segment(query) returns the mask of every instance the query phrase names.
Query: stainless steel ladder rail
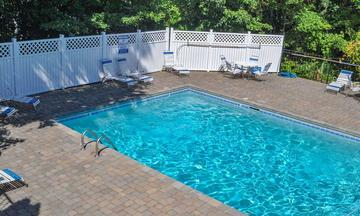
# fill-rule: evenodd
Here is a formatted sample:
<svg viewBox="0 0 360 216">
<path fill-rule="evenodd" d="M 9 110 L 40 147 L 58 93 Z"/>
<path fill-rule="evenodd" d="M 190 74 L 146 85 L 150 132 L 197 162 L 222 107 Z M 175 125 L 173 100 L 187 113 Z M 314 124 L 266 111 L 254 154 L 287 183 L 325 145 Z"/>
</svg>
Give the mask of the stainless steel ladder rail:
<svg viewBox="0 0 360 216">
<path fill-rule="evenodd" d="M 82 133 L 81 138 L 81 150 L 85 150 L 86 145 L 92 142 L 94 142 L 98 139 L 98 135 L 92 130 L 91 129 L 87 129 Z M 93 139 L 90 141 L 86 143 L 85 142 L 85 137 L 87 133 L 89 133 L 95 137 L 95 139 Z"/>
<path fill-rule="evenodd" d="M 95 142 L 95 157 L 101 156 L 100 155 L 99 144 L 101 144 L 101 140 L 104 139 L 110 144 L 114 147 L 115 146 L 113 142 L 103 133 L 102 133 L 100 137 L 92 130 L 91 129 L 87 129 L 82 133 L 81 138 L 81 150 L 85 150 L 87 144 L 94 142 Z M 87 133 L 88 133 L 95 137 L 95 139 L 91 139 L 90 141 L 85 143 L 85 137 Z"/>
<path fill-rule="evenodd" d="M 96 154 L 95 157 L 101 156 L 98 154 L 100 153 L 99 148 L 99 144 L 101 144 L 101 140 L 104 139 L 114 147 L 114 144 L 103 132 L 100 137 L 96 140 L 95 153 Z"/>
</svg>

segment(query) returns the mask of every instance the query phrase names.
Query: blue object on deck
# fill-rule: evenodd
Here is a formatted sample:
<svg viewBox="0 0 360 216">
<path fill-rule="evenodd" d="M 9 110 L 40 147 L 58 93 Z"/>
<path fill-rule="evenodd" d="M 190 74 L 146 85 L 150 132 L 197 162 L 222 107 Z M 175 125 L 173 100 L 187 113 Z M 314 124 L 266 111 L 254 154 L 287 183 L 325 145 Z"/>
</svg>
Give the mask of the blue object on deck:
<svg viewBox="0 0 360 216">
<path fill-rule="evenodd" d="M 280 72 L 278 75 L 282 77 L 289 78 L 296 78 L 297 77 L 296 74 L 286 71 L 282 71 L 284 72 Z"/>
<path fill-rule="evenodd" d="M 22 180 L 22 177 L 21 177 L 11 170 L 6 168 L 6 169 L 3 170 L 3 172 L 4 172 L 12 178 L 13 178 L 13 182 L 14 181 Z"/>
</svg>

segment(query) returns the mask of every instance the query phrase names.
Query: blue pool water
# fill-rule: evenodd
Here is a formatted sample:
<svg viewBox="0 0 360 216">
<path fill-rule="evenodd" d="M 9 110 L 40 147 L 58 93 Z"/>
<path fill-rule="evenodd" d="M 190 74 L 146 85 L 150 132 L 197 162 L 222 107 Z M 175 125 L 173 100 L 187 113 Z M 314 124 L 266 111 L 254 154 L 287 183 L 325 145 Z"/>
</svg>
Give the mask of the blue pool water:
<svg viewBox="0 0 360 216">
<path fill-rule="evenodd" d="M 355 139 L 349 139 L 251 109 L 239 106 L 204 95 L 192 90 L 187 90 L 179 93 L 169 95 L 152 100 L 132 102 L 100 112 L 61 119 L 61 123 L 81 133 L 88 128 L 100 133 L 105 133 L 115 144 L 114 148 L 118 151 L 222 202 L 251 215 L 345 215 L 353 211 L 356 214 L 360 214 L 356 209 L 360 207 L 360 142 Z"/>
</svg>

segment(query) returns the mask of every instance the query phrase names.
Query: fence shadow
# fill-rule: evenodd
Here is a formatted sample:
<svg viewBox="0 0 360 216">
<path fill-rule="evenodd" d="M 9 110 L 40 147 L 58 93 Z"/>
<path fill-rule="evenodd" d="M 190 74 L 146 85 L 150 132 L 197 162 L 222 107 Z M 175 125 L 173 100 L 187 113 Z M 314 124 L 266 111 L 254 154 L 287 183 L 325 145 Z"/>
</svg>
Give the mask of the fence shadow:
<svg viewBox="0 0 360 216">
<path fill-rule="evenodd" d="M 57 90 L 37 95 L 35 96 L 40 98 L 41 103 L 36 111 L 24 105 L 11 101 L 1 102 L 5 105 L 14 107 L 19 110 L 13 119 L 8 120 L 5 122 L 0 122 L 0 152 L 3 152 L 12 146 L 14 146 L 26 141 L 26 137 L 15 137 L 11 132 L 9 128 L 12 127 L 21 127 L 31 123 L 37 123 L 36 127 L 40 129 L 48 127 L 53 127 L 56 123 L 55 119 L 62 116 L 77 112 L 81 112 L 110 105 L 121 101 L 146 95 L 145 86 L 139 85 L 132 87 L 127 87 L 115 81 L 111 81 L 104 83 L 97 83 L 70 88 L 62 90 Z"/>
</svg>

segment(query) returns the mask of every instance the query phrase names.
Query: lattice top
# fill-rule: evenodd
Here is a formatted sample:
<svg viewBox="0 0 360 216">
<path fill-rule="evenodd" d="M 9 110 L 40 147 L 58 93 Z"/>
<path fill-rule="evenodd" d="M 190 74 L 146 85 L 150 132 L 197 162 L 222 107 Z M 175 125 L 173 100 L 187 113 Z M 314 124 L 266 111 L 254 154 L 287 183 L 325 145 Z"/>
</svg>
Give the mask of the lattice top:
<svg viewBox="0 0 360 216">
<path fill-rule="evenodd" d="M 158 42 L 165 41 L 165 36 L 166 32 L 165 31 L 162 31 L 158 32 L 142 33 L 141 38 L 142 42 L 145 43 Z"/>
<path fill-rule="evenodd" d="M 207 42 L 207 37 L 209 33 L 201 32 L 175 32 L 175 41 L 179 41 L 202 42 Z"/>
<path fill-rule="evenodd" d="M 115 35 L 107 35 L 107 46 L 118 46 L 119 41 L 119 37 L 122 36 L 124 36 L 124 34 L 117 34 Z M 127 35 L 129 36 L 129 44 L 135 44 L 136 42 L 136 33 L 131 33 Z"/>
<path fill-rule="evenodd" d="M 11 44 L 0 44 L 0 58 L 12 57 L 11 56 Z"/>
<path fill-rule="evenodd" d="M 100 47 L 100 36 L 92 36 L 90 37 L 85 37 L 67 38 L 66 41 L 66 49 L 69 50 L 81 49 L 88 48 L 93 48 Z"/>
<path fill-rule="evenodd" d="M 45 53 L 55 52 L 59 51 L 59 40 L 55 39 L 57 40 L 47 40 L 35 41 L 19 42 L 19 55 L 29 55 Z"/>
<path fill-rule="evenodd" d="M 275 45 L 282 45 L 282 36 L 271 35 L 265 36 L 267 35 L 252 35 L 251 43 L 254 44 L 258 44 Z"/>
<path fill-rule="evenodd" d="M 246 41 L 246 35 L 244 34 L 236 34 L 218 33 L 214 33 L 214 42 L 217 43 L 229 43 L 244 44 Z"/>
</svg>

